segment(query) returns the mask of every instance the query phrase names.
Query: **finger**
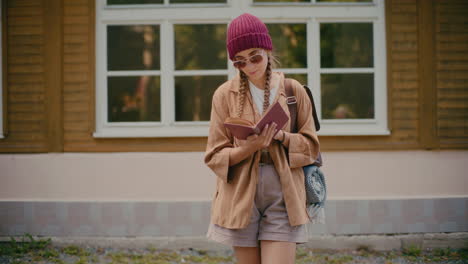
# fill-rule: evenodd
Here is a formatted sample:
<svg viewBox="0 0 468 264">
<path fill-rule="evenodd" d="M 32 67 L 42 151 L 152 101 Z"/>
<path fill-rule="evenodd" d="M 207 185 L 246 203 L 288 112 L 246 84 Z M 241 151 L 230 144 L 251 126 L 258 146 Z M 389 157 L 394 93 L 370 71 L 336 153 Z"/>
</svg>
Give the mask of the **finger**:
<svg viewBox="0 0 468 264">
<path fill-rule="evenodd" d="M 277 126 L 276 122 L 275 124 L 274 122 L 270 130 L 268 136 L 269 134 L 270 141 L 271 139 L 274 135 L 277 130 L 276 128 Z"/>
<path fill-rule="evenodd" d="M 268 123 L 263 129 L 261 133 L 262 137 L 263 136 L 267 135 L 269 128 L 270 127 Z"/>
<path fill-rule="evenodd" d="M 274 134 L 274 133 L 276 130 L 276 124 L 272 124 L 271 128 L 269 129 L 268 129 L 267 133 L 264 138 L 264 141 L 263 142 L 265 146 L 269 146 L 271 144 L 272 138 Z"/>
<path fill-rule="evenodd" d="M 248 135 L 247 140 L 254 140 L 259 136 L 256 134 L 254 134 L 249 136 Z"/>
</svg>

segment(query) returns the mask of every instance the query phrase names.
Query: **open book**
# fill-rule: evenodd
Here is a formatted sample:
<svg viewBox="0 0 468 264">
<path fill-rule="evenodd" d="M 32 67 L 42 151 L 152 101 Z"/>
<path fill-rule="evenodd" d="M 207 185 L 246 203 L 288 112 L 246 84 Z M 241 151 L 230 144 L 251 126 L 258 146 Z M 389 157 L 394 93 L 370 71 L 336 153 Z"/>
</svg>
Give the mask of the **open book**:
<svg viewBox="0 0 468 264">
<path fill-rule="evenodd" d="M 263 129 L 267 124 L 276 123 L 277 125 L 277 129 L 280 130 L 286 124 L 289 119 L 288 115 L 286 113 L 277 101 L 275 104 L 271 106 L 259 121 L 255 124 L 248 120 L 240 118 L 229 117 L 225 120 L 224 125 L 231 133 L 236 138 L 245 140 L 249 136 L 253 134 L 260 134 Z"/>
</svg>

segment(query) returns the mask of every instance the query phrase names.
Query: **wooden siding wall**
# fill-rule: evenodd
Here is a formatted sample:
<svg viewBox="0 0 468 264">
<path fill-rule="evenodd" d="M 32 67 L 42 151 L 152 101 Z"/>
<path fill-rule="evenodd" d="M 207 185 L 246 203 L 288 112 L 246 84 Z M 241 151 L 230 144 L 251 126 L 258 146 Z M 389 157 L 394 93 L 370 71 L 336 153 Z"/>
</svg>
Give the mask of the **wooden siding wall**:
<svg viewBox="0 0 468 264">
<path fill-rule="evenodd" d="M 441 148 L 466 148 L 468 140 L 468 1 L 464 0 L 438 0 L 435 6 L 435 16 L 437 21 L 435 30 L 436 54 L 436 64 L 437 104 L 437 120 L 438 118 L 437 130 L 439 138 L 439 143 Z"/>
<path fill-rule="evenodd" d="M 43 1 L 25 0 L 16 0 L 14 1 L 2 1 L 2 7 L 6 12 L 2 22 L 6 24 L 6 32 L 3 44 L 7 52 L 2 53 L 6 56 L 6 65 L 3 66 L 4 86 L 6 100 L 5 115 L 5 139 L 0 139 L 0 151 L 5 152 L 43 152 L 49 150 L 47 133 L 48 129 L 46 90 L 47 85 L 44 74 L 46 70 L 45 45 L 45 22 L 44 5 Z"/>
<path fill-rule="evenodd" d="M 7 138 L 0 140 L 0 152 L 53 152 L 170 151 L 205 151 L 206 138 L 157 138 L 97 139 L 92 136 L 95 124 L 95 30 L 95 0 L 9 0 L 6 5 L 7 40 L 3 40 L 7 48 L 7 64 L 3 71 L 6 76 L 7 105 L 5 109 Z M 414 0 L 386 0 L 386 6 L 388 102 L 390 136 L 320 136 L 323 150 L 429 149 L 440 148 L 468 148 L 468 99 L 467 30 L 466 25 L 468 8 L 463 0 L 442 0 L 436 1 Z M 52 16 L 44 16 L 48 12 L 54 12 Z"/>
</svg>

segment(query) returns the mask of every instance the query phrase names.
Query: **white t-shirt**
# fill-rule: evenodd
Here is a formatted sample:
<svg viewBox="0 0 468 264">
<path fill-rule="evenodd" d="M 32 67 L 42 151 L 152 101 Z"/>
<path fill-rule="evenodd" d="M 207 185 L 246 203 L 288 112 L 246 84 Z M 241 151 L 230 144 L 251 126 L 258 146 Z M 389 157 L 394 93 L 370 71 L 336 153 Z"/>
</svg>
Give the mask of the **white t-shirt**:
<svg viewBox="0 0 468 264">
<path fill-rule="evenodd" d="M 249 81 L 250 91 L 251 94 L 256 107 L 257 107 L 257 111 L 261 114 L 263 113 L 264 93 L 264 90 L 262 89 L 257 88 L 251 81 Z M 270 89 L 270 96 L 269 101 L 270 105 L 272 104 L 276 95 L 276 93 L 278 89 L 278 85 L 274 86 Z"/>
</svg>

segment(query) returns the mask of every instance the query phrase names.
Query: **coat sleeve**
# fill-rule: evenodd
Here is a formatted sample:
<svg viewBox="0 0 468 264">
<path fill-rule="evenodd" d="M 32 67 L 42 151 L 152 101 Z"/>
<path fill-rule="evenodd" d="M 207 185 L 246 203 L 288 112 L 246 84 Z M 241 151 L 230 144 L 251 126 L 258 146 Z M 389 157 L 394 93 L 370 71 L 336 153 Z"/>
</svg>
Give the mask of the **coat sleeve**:
<svg viewBox="0 0 468 264">
<path fill-rule="evenodd" d="M 229 135 L 223 124 L 225 119 L 229 116 L 228 103 L 220 89 L 217 89 L 213 96 L 210 120 L 210 125 L 207 145 L 204 160 L 205 164 L 222 180 L 227 183 L 228 182 L 229 164 L 229 158 L 233 145 L 230 134 Z"/>
<path fill-rule="evenodd" d="M 312 113 L 312 105 L 306 92 L 300 83 L 293 79 L 292 84 L 297 100 L 297 119 L 296 123 L 298 132 L 294 133 L 285 132 L 285 139 L 283 144 L 288 148 L 289 161 L 291 169 L 304 166 L 314 163 L 318 156 L 320 147 Z"/>
</svg>

